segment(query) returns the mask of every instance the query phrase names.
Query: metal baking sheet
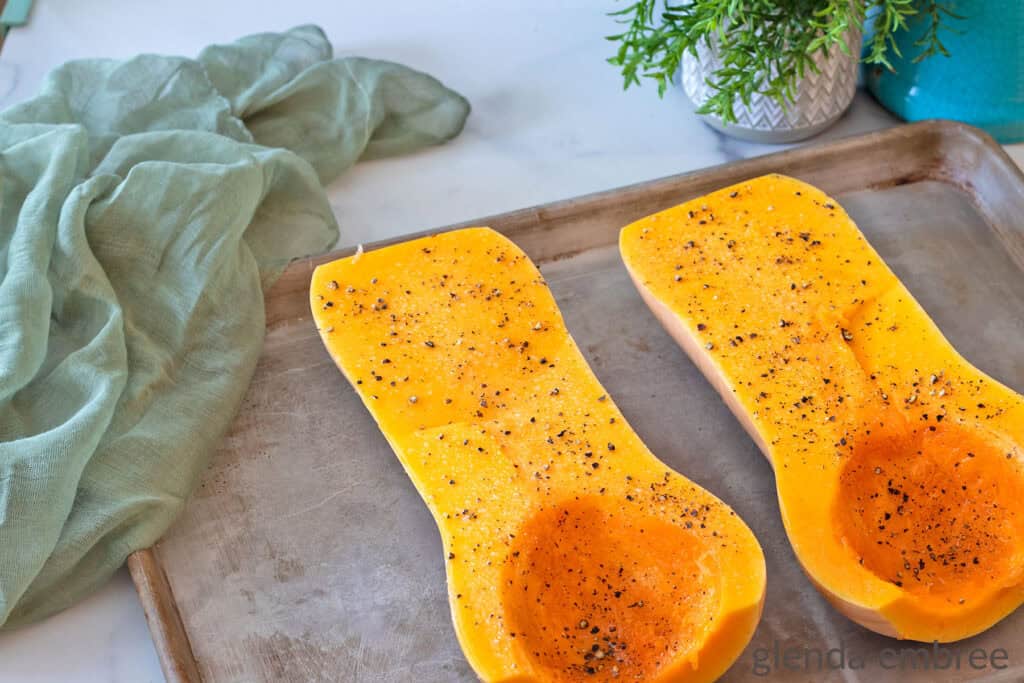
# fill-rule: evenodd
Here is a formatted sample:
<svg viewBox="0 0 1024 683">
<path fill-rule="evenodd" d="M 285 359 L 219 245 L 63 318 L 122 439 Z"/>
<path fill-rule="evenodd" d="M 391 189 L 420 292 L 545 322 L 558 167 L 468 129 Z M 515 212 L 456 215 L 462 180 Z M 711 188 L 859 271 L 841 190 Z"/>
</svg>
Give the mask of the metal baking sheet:
<svg viewBox="0 0 1024 683">
<path fill-rule="evenodd" d="M 637 218 L 730 183 L 772 171 L 795 175 L 835 195 L 957 348 L 974 364 L 1018 391 L 1024 390 L 1024 230 L 1024 177 L 987 135 L 957 124 L 932 121 L 479 220 L 508 234 L 539 263 L 579 346 L 632 425 L 659 458 L 729 503 L 751 526 L 764 548 L 769 575 L 764 617 L 750 645 L 725 677 L 725 681 L 1024 681 L 1024 608 L 980 636 L 944 648 L 950 665 L 942 670 L 943 655 L 900 651 L 924 646 L 877 636 L 836 613 L 803 575 L 782 530 L 771 468 L 708 383 L 652 317 L 630 283 L 615 247 L 618 228 Z M 450 622 L 439 534 L 425 506 L 362 404 L 329 359 L 309 318 L 307 288 L 314 261 L 295 263 L 269 295 L 267 344 L 243 408 L 181 520 L 155 548 L 137 554 L 131 563 L 169 680 L 438 682 L 475 680 L 459 649 Z M 1006 669 L 973 669 L 968 656 L 976 649 L 1007 651 Z"/>
</svg>

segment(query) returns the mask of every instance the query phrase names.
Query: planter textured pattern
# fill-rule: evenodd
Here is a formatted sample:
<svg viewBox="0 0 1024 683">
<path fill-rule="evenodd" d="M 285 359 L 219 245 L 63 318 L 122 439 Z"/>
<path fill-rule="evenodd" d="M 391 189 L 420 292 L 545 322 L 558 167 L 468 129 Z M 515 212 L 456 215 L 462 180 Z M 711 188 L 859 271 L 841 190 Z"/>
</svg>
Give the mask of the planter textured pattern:
<svg viewBox="0 0 1024 683">
<path fill-rule="evenodd" d="M 849 30 L 846 37 L 847 45 L 851 47 L 849 55 L 834 47 L 828 56 L 817 55 L 814 60 L 819 70 L 818 74 L 808 71 L 797 85 L 795 100 L 785 109 L 767 96 L 753 95 L 749 107 L 737 102 L 734 107 L 737 123 L 726 124 L 717 116 L 701 117 L 711 126 L 735 137 L 754 141 L 779 143 L 796 141 L 815 134 L 835 123 L 851 104 L 856 91 L 861 34 L 859 30 Z M 721 66 L 721 59 L 713 42 L 710 46 L 702 42 L 698 45 L 696 58 L 687 52 L 682 59 L 681 79 L 684 90 L 693 103 L 699 106 L 709 99 L 713 91 L 705 80 Z"/>
</svg>

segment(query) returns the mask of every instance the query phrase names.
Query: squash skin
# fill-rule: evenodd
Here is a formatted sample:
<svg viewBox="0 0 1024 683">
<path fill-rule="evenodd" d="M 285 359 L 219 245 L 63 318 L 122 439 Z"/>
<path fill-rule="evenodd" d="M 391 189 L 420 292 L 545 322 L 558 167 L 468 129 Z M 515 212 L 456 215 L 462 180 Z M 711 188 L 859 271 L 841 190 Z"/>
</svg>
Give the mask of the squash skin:
<svg viewBox="0 0 1024 683">
<path fill-rule="evenodd" d="M 987 629 L 1024 602 L 1024 398 L 971 366 L 955 350 L 834 200 L 806 183 L 771 174 L 741 183 L 635 222 L 620 232 L 620 252 L 639 293 L 666 329 L 711 382 L 774 467 L 783 523 L 795 552 L 809 578 L 839 611 L 867 628 L 886 635 L 927 642 L 960 640 Z M 958 519 L 943 509 L 957 509 L 968 519 Z M 954 531 L 943 537 L 936 523 Z"/>
<path fill-rule="evenodd" d="M 764 557 L 750 529 L 721 501 L 656 460 L 630 428 L 580 354 L 539 271 L 514 244 L 488 228 L 470 228 L 408 242 L 322 265 L 313 274 L 310 293 L 313 315 L 328 352 L 362 398 L 433 515 L 443 539 L 450 602 L 456 634 L 471 666 L 484 681 L 588 681 L 618 680 L 713 681 L 742 653 L 760 619 L 765 587 Z"/>
</svg>

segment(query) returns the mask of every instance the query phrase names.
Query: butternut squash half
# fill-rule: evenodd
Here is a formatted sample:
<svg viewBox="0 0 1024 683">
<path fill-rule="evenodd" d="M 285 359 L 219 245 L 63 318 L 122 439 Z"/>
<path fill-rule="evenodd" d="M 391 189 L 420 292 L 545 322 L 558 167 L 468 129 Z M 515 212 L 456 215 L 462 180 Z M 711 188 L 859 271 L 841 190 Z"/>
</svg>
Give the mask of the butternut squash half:
<svg viewBox="0 0 1024 683">
<path fill-rule="evenodd" d="M 815 188 L 786 176 L 769 175 L 727 188 L 635 222 L 620 232 L 621 255 L 640 293 L 660 321 L 710 380 L 774 467 L 783 522 L 796 555 L 811 579 L 842 613 L 876 632 L 921 641 L 954 641 L 988 628 L 1024 602 L 1024 398 L 974 368 L 957 353 L 837 203 Z"/>
<path fill-rule="evenodd" d="M 486 681 L 709 681 L 721 674 L 744 649 L 759 619 L 765 588 L 765 567 L 761 549 L 747 526 L 724 503 L 659 462 L 630 428 L 581 355 L 540 272 L 517 246 L 488 228 L 471 228 L 416 240 L 324 264 L 311 277 L 312 312 L 329 353 L 361 397 L 434 516 L 442 537 L 455 631 L 471 667 Z"/>
</svg>

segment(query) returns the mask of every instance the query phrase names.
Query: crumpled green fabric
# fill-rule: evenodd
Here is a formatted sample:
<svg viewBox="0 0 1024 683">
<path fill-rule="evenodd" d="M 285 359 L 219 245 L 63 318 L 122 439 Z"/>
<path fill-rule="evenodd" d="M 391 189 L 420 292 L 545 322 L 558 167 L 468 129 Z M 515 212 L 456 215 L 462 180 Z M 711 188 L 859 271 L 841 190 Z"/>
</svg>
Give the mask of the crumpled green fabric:
<svg viewBox="0 0 1024 683">
<path fill-rule="evenodd" d="M 38 97 L 0 112 L 0 625 L 25 624 L 66 607 L 102 584 L 132 551 L 152 544 L 174 520 L 241 402 L 259 356 L 264 332 L 263 291 L 291 258 L 325 250 L 336 242 L 338 229 L 322 185 L 362 158 L 403 153 L 457 136 L 470 109 L 466 100 L 429 76 L 392 63 L 355 58 L 333 59 L 330 44 L 320 29 L 308 26 L 206 48 L 197 59 L 144 55 L 126 61 L 90 60 L 71 62 L 50 73 Z"/>
</svg>

